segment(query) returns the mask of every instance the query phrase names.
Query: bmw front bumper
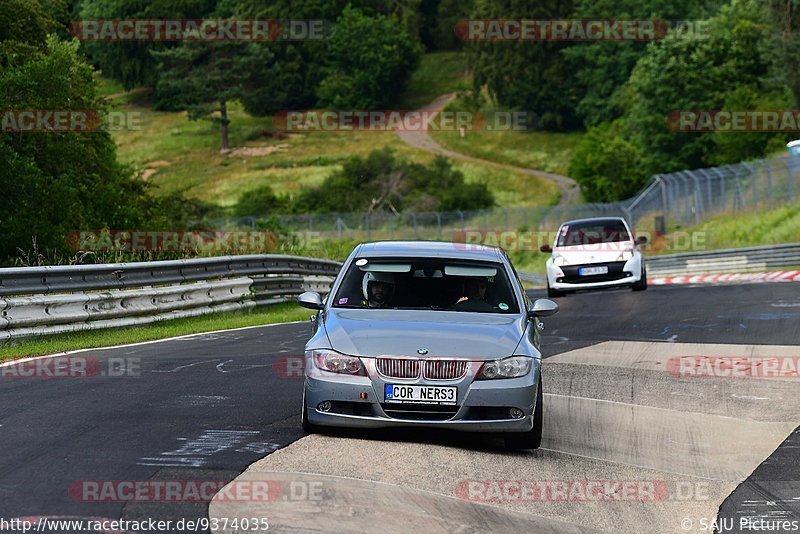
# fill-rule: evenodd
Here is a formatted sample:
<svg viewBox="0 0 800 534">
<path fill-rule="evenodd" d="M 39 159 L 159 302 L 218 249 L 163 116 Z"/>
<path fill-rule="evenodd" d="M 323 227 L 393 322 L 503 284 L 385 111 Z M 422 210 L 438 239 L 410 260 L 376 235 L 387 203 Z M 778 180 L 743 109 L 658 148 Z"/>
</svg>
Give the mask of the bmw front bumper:
<svg viewBox="0 0 800 534">
<path fill-rule="evenodd" d="M 479 432 L 525 432 L 531 430 L 533 425 L 532 417 L 537 396 L 538 378 L 541 362 L 534 358 L 529 374 L 518 378 L 474 380 L 480 362 L 472 362 L 471 369 L 464 378 L 456 380 L 415 380 L 386 378 L 378 374 L 370 358 L 362 358 L 370 376 L 357 376 L 332 373 L 316 370 L 305 375 L 305 391 L 308 421 L 315 425 L 337 427 L 366 428 L 409 427 L 437 428 Z M 457 386 L 456 405 L 434 405 L 386 403 L 384 397 L 385 384 L 444 386 Z M 522 417 L 511 417 L 512 407 L 522 411 Z M 319 405 L 324 402 L 331 403 L 328 411 L 319 410 Z"/>
</svg>

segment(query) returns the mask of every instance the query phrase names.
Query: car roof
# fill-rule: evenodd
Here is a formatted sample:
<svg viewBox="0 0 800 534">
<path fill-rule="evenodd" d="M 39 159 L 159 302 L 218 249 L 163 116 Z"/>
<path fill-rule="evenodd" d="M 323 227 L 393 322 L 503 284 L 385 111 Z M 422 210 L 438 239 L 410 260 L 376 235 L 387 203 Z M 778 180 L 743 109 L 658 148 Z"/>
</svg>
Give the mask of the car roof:
<svg viewBox="0 0 800 534">
<path fill-rule="evenodd" d="M 503 254 L 500 248 L 486 245 L 433 241 L 381 241 L 359 244 L 355 253 L 359 257 L 411 257 L 461 259 L 489 261 L 502 261 Z"/>
<path fill-rule="evenodd" d="M 571 225 L 581 223 L 593 222 L 610 221 L 621 221 L 627 225 L 627 223 L 623 217 L 607 216 L 609 217 L 604 217 L 586 218 L 578 219 L 567 221 L 561 224 L 561 226 L 567 225 Z"/>
</svg>

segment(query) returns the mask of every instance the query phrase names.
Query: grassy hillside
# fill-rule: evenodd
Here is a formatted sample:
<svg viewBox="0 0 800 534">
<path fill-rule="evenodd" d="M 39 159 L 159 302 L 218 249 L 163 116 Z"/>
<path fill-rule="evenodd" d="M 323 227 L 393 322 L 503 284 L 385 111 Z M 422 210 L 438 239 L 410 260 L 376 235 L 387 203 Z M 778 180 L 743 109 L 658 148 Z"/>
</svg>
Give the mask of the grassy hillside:
<svg viewBox="0 0 800 534">
<path fill-rule="evenodd" d="M 681 229 L 681 231 L 690 233 L 697 232 L 704 233 L 707 250 L 800 242 L 800 203 L 795 203 L 772 210 L 758 213 L 742 214 L 726 214 L 715 217 L 699 225 Z"/>
<path fill-rule="evenodd" d="M 372 150 L 388 146 L 404 158 L 419 162 L 429 162 L 434 158 L 430 153 L 409 147 L 392 132 L 310 132 L 285 134 L 274 131 L 271 117 L 259 118 L 248 116 L 237 103 L 231 106 L 230 144 L 235 150 L 224 154 L 219 152 L 219 132 L 209 121 L 188 121 L 185 113 L 152 111 L 147 95 L 140 92 L 132 96 L 124 96 L 113 99 L 118 109 L 137 113 L 142 129 L 114 131 L 122 161 L 131 164 L 143 173 L 143 178 L 157 186 L 158 193 L 183 192 L 190 197 L 226 206 L 234 205 L 242 193 L 267 183 L 278 193 L 289 194 L 320 183 L 339 168 L 342 161 L 353 155 L 365 156 Z M 455 166 L 465 174 L 467 181 L 488 182 L 500 206 L 547 205 L 557 201 L 558 191 L 550 181 L 513 170 L 478 163 L 456 162 Z"/>
<path fill-rule="evenodd" d="M 432 132 L 432 137 L 441 145 L 455 151 L 488 160 L 565 175 L 568 175 L 568 167 L 574 151 L 583 135 L 583 132 L 559 133 L 535 131 L 531 132 L 497 131 L 483 131 L 466 132 L 463 138 L 459 132 L 446 131 Z"/>
</svg>

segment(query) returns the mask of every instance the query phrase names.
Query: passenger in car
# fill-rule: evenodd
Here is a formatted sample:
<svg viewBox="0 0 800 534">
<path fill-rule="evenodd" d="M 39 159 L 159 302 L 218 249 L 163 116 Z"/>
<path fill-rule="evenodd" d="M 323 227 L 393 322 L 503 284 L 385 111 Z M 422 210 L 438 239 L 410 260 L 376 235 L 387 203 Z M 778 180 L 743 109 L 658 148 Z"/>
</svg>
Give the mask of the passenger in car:
<svg viewBox="0 0 800 534">
<path fill-rule="evenodd" d="M 453 309 L 468 311 L 493 311 L 495 307 L 485 300 L 488 287 L 488 282 L 486 278 L 467 278 L 464 282 L 464 295 L 453 305 Z"/>
</svg>

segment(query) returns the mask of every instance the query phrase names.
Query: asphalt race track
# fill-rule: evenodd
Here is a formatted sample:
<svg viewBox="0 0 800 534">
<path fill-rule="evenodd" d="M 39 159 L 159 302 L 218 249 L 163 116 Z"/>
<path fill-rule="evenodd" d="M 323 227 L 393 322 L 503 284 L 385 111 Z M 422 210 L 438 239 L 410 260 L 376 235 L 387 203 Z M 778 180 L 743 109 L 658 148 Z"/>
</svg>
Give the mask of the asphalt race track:
<svg viewBox="0 0 800 534">
<path fill-rule="evenodd" d="M 558 300 L 562 312 L 547 321 L 543 339 L 545 391 L 545 436 L 542 450 L 522 453 L 507 452 L 490 436 L 424 432 L 342 432 L 298 438 L 302 381 L 277 371 L 282 358 L 300 355 L 310 327 L 305 323 L 260 327 L 76 354 L 104 366 L 112 359 L 136 368 L 129 376 L 42 378 L 0 375 L 0 451 L 0 518 L 27 517 L 198 519 L 206 516 L 208 503 L 151 499 L 135 502 L 86 490 L 104 482 L 216 481 L 220 486 L 251 466 L 238 480 L 267 480 L 284 490 L 282 497 L 268 503 L 217 498 L 209 507 L 212 518 L 265 516 L 275 531 L 396 531 L 422 527 L 430 531 L 619 532 L 710 532 L 715 519 L 721 532 L 742 532 L 740 520 L 800 520 L 800 451 L 798 441 L 800 382 L 797 378 L 680 377 L 669 369 L 678 357 L 800 357 L 800 291 L 793 282 L 746 285 L 653 287 L 643 293 L 620 290 L 572 295 Z M 578 497 L 565 500 L 550 492 L 543 498 L 498 497 L 486 490 L 501 481 L 567 482 Z M 638 490 L 619 499 L 587 498 L 589 483 L 634 485 Z"/>
</svg>

